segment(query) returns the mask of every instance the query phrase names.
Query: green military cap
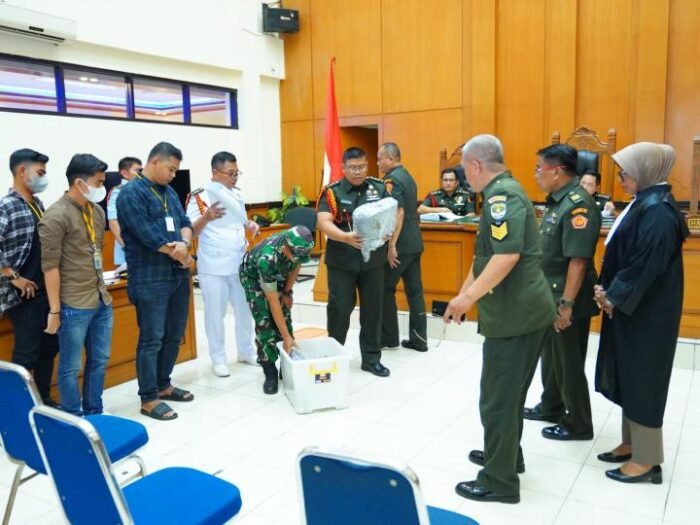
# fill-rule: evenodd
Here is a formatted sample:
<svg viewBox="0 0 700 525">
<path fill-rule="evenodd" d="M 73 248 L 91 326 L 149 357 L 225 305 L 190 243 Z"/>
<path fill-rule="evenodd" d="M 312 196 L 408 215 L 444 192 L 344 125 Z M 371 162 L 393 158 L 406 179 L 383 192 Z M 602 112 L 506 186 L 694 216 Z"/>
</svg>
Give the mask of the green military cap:
<svg viewBox="0 0 700 525">
<path fill-rule="evenodd" d="M 310 230 L 304 226 L 294 226 L 285 232 L 285 241 L 295 259 L 301 263 L 309 262 L 310 257 L 309 255 L 315 244 Z"/>
</svg>

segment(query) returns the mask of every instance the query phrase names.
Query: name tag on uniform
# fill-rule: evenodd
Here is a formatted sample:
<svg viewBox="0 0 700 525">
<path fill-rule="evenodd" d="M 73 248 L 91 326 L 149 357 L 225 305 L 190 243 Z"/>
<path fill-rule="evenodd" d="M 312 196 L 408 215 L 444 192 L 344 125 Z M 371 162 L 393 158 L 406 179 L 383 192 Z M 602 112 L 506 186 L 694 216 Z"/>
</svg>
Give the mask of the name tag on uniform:
<svg viewBox="0 0 700 525">
<path fill-rule="evenodd" d="M 166 215 L 165 220 L 166 230 L 169 232 L 174 232 L 175 230 L 175 226 L 173 217 L 167 216 Z"/>
</svg>

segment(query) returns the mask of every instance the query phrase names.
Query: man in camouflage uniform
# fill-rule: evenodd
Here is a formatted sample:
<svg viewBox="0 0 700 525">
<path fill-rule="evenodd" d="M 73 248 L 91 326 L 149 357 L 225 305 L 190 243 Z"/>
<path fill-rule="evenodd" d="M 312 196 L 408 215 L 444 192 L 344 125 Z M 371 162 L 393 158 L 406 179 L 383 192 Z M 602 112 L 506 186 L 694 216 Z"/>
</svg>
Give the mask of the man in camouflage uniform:
<svg viewBox="0 0 700 525">
<path fill-rule="evenodd" d="M 442 213 L 449 212 L 463 216 L 475 213 L 475 195 L 459 186 L 457 175 L 453 168 L 448 168 L 442 171 L 441 180 L 441 189 L 433 191 L 427 195 L 422 203 L 418 208 L 418 214 L 435 213 Z"/>
<path fill-rule="evenodd" d="M 314 245 L 313 237 L 307 227 L 295 226 L 289 230 L 269 237 L 260 243 L 246 254 L 240 267 L 240 277 L 255 324 L 256 342 L 258 355 L 265 377 L 263 388 L 264 394 L 275 394 L 278 390 L 278 372 L 275 362 L 279 356 L 276 343 L 282 341 L 286 352 L 290 353 L 295 345 L 291 317 L 293 287 L 302 263 L 309 261 L 309 254 Z"/>
</svg>

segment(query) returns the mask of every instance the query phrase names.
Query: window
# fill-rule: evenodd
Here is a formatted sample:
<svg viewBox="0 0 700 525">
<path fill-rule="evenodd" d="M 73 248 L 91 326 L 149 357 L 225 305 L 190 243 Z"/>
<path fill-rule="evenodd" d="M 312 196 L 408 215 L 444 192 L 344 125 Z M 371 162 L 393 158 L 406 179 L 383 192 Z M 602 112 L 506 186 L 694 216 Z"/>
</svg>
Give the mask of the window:
<svg viewBox="0 0 700 525">
<path fill-rule="evenodd" d="M 196 87 L 192 86 L 190 89 L 190 99 L 191 123 L 221 126 L 231 126 L 231 93 L 224 90 Z"/>
<path fill-rule="evenodd" d="M 90 115 L 123 118 L 127 118 L 127 86 L 125 78 L 121 76 L 100 74 L 91 72 L 71 69 L 64 69 L 64 80 L 66 104 L 66 112 L 72 114 Z"/>
<path fill-rule="evenodd" d="M 54 72 L 54 68 L 50 66 L 0 58 L 0 108 L 53 112 L 58 112 L 57 103 L 56 84 Z"/>
<path fill-rule="evenodd" d="M 133 82 L 134 98 L 134 115 L 137 120 L 149 120 L 184 123 L 182 85 L 173 82 L 139 79 L 135 78 Z"/>
</svg>

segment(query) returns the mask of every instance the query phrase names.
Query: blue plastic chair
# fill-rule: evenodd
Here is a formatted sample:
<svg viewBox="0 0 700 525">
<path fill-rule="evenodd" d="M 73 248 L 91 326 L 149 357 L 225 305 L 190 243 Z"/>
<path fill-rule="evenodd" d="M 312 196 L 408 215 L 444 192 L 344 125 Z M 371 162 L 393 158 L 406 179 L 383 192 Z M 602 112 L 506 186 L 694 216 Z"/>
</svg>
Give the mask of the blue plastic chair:
<svg viewBox="0 0 700 525">
<path fill-rule="evenodd" d="M 15 463 L 17 467 L 3 518 L 3 525 L 8 525 L 18 489 L 22 484 L 40 474 L 47 474 L 40 452 L 29 422 L 29 413 L 32 408 L 44 405 L 31 376 L 24 367 L 0 360 L 0 433 L 4 448 L 11 462 Z M 140 423 L 119 417 L 104 415 L 96 415 L 87 417 L 103 438 L 110 457 L 115 462 L 124 459 L 137 461 L 140 476 L 146 475 L 145 467 L 141 459 L 133 453 L 148 442 L 148 435 L 145 427 Z M 36 472 L 22 479 L 22 473 L 25 465 Z"/>
<path fill-rule="evenodd" d="M 352 457 L 340 451 L 311 447 L 303 450 L 298 457 L 298 468 L 305 523 L 309 525 L 357 525 L 382 525 L 391 524 L 414 525 L 478 525 L 476 521 L 457 513 L 434 507 L 426 506 L 423 501 L 417 476 L 408 466 L 392 461 Z"/>
<path fill-rule="evenodd" d="M 73 525 L 93 525 L 97 523 L 124 524 L 137 524 L 220 525 L 235 516 L 241 508 L 241 498 L 238 488 L 231 483 L 197 470 L 186 468 L 168 468 L 152 473 L 122 488 L 116 482 L 107 450 L 95 427 L 89 421 L 43 405 L 31 410 L 31 423 L 45 463 L 56 488 L 67 520 Z"/>
</svg>

